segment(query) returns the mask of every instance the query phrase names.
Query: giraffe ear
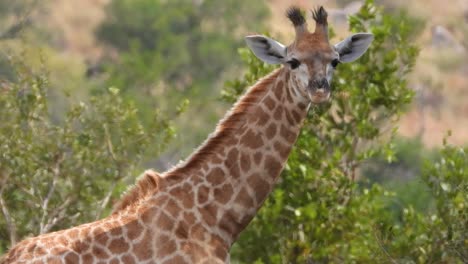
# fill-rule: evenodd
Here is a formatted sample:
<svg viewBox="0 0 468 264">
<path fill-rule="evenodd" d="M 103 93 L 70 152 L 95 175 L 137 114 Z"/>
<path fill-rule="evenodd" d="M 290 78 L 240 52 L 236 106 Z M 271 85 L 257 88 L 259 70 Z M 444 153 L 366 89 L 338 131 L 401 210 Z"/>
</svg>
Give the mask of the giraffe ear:
<svg viewBox="0 0 468 264">
<path fill-rule="evenodd" d="M 280 43 L 272 39 L 265 36 L 259 35 L 253 35 L 245 37 L 246 43 L 255 55 L 261 60 L 269 64 L 279 64 L 285 62 L 286 54 L 286 47 Z"/>
<path fill-rule="evenodd" d="M 335 45 L 335 50 L 339 53 L 341 62 L 351 62 L 357 59 L 364 54 L 370 45 L 374 38 L 372 34 L 368 33 L 358 33 L 353 35 L 352 35 Z"/>
</svg>

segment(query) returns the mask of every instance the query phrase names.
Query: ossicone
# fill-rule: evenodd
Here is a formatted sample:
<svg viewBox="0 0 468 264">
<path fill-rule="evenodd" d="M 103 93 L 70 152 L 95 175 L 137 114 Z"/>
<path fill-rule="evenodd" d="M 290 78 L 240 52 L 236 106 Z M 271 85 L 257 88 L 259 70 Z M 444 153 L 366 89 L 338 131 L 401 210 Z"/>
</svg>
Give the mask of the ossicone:
<svg viewBox="0 0 468 264">
<path fill-rule="evenodd" d="M 308 31 L 307 29 L 307 25 L 306 20 L 303 14 L 303 12 L 299 7 L 295 6 L 291 6 L 291 7 L 287 9 L 286 15 L 291 22 L 293 23 L 295 30 L 296 34 L 296 38 L 298 38 L 303 33 Z"/>
<path fill-rule="evenodd" d="M 323 7 L 324 6 L 321 6 L 312 11 L 312 16 L 316 23 L 315 34 L 321 35 L 328 39 L 328 24 L 327 19 L 328 15 L 326 11 Z"/>
</svg>

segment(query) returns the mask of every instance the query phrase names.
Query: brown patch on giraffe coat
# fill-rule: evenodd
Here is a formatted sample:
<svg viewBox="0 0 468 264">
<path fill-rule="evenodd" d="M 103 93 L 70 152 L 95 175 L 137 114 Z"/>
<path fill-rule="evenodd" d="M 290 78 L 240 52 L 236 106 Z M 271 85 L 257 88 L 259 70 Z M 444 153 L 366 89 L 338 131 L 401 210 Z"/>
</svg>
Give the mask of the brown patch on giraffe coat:
<svg viewBox="0 0 468 264">
<path fill-rule="evenodd" d="M 225 161 L 225 166 L 229 168 L 231 165 L 237 163 L 238 157 L 239 155 L 239 151 L 235 148 L 233 148 L 228 152 L 227 157 Z"/>
<path fill-rule="evenodd" d="M 102 245 L 106 245 L 107 242 L 110 238 L 108 234 L 104 232 L 97 234 L 94 236 L 94 241 L 99 244 Z"/>
<path fill-rule="evenodd" d="M 290 126 L 294 126 L 296 124 L 291 115 L 288 111 L 285 111 L 285 113 L 286 119 L 288 123 Z"/>
<path fill-rule="evenodd" d="M 241 153 L 240 164 L 241 168 L 243 172 L 247 172 L 250 168 L 251 167 L 251 163 L 250 154 L 244 151 L 244 152 Z"/>
<path fill-rule="evenodd" d="M 279 153 L 281 158 L 287 158 L 290 152 L 291 148 L 291 146 L 286 145 L 278 141 L 275 141 L 274 145 L 274 149 Z"/>
<path fill-rule="evenodd" d="M 43 248 L 44 247 L 39 246 L 35 247 L 32 254 L 34 257 L 38 257 L 43 255 L 47 253 L 45 249 Z"/>
<path fill-rule="evenodd" d="M 180 213 L 181 213 L 182 209 L 173 198 L 170 198 L 168 202 L 164 208 L 164 210 L 170 214 L 173 218 L 177 218 Z"/>
<path fill-rule="evenodd" d="M 210 243 L 214 248 L 214 252 L 213 252 L 216 257 L 222 260 L 224 260 L 226 259 L 228 255 L 228 251 L 227 247 L 223 244 L 223 239 L 217 235 L 212 235 Z"/>
<path fill-rule="evenodd" d="M 194 193 L 191 189 L 183 195 L 180 199 L 181 202 L 185 209 L 189 209 L 194 207 L 194 202 L 195 196 L 194 198 Z"/>
<path fill-rule="evenodd" d="M 234 234 L 240 232 L 242 229 L 243 225 L 237 221 L 236 213 L 233 209 L 225 211 L 218 224 L 219 228 L 225 231 L 229 234 Z"/>
<path fill-rule="evenodd" d="M 281 80 L 280 79 L 276 86 L 274 90 L 275 97 L 279 100 L 281 100 L 283 95 L 283 90 L 284 82 Z"/>
<path fill-rule="evenodd" d="M 294 101 L 292 97 L 292 92 L 290 87 L 286 89 L 286 96 L 287 100 L 289 103 L 293 103 Z"/>
<path fill-rule="evenodd" d="M 177 235 L 175 236 L 181 239 L 185 239 L 188 238 L 188 229 L 184 221 L 179 221 L 176 228 L 175 233 L 173 234 Z"/>
<path fill-rule="evenodd" d="M 214 164 L 218 164 L 222 163 L 223 160 L 217 155 L 213 155 L 211 160 L 210 163 Z M 208 169 L 207 167 L 206 169 Z"/>
<path fill-rule="evenodd" d="M 59 244 L 65 246 L 69 245 L 69 242 L 67 238 L 66 238 L 62 235 L 55 237 L 55 244 Z"/>
<path fill-rule="evenodd" d="M 198 188 L 197 196 L 197 200 L 198 204 L 202 204 L 206 203 L 209 197 L 210 189 L 210 188 L 204 185 Z"/>
<path fill-rule="evenodd" d="M 276 104 L 274 100 L 269 96 L 266 96 L 264 100 L 263 101 L 266 106 L 269 110 L 273 110 L 273 108 L 274 108 Z M 260 107 L 259 109 L 261 109 Z"/>
<path fill-rule="evenodd" d="M 173 188 L 169 191 L 169 194 L 173 197 L 183 197 L 188 193 L 191 188 L 192 187 L 186 188 L 188 187 L 184 184 L 185 185 L 181 186 L 180 185 Z M 159 203 L 158 203 L 159 206 L 163 205 Z M 170 200 L 173 198 L 169 198 Z M 168 203 L 170 202 L 169 200 Z M 195 178 L 197 178 L 196 176 Z"/>
<path fill-rule="evenodd" d="M 137 262 L 133 256 L 129 254 L 126 254 L 121 257 L 122 262 L 126 264 L 136 264 Z"/>
<path fill-rule="evenodd" d="M 115 258 L 111 259 L 110 264 L 120 264 L 120 260 L 118 258 L 114 257 Z"/>
<path fill-rule="evenodd" d="M 149 226 L 150 226 L 155 218 L 156 218 L 160 208 L 152 207 L 150 208 L 149 208 L 142 213 L 140 218 L 144 224 L 144 225 Z"/>
<path fill-rule="evenodd" d="M 130 240 L 134 240 L 138 238 L 141 234 L 143 231 L 144 227 L 136 220 L 134 220 L 127 224 L 125 229 L 127 234 L 127 236 Z"/>
<path fill-rule="evenodd" d="M 254 155 L 254 161 L 256 164 L 260 164 L 262 160 L 263 156 L 264 155 L 260 152 L 256 152 Z"/>
<path fill-rule="evenodd" d="M 254 202 L 252 198 L 246 190 L 245 187 L 243 187 L 234 200 L 235 203 L 241 205 L 246 208 L 251 208 L 254 206 Z"/>
<path fill-rule="evenodd" d="M 98 226 L 96 227 L 92 230 L 92 236 L 95 237 L 104 232 L 104 229 L 102 227 Z"/>
<path fill-rule="evenodd" d="M 218 209 L 216 205 L 210 203 L 206 205 L 199 211 L 202 213 L 202 216 L 203 220 L 210 226 L 214 226 L 212 225 L 216 224 L 217 218 L 216 220 L 217 215 L 217 211 Z"/>
<path fill-rule="evenodd" d="M 82 262 L 83 263 L 93 263 L 94 258 L 92 254 L 90 253 L 88 253 L 81 256 Z M 49 263 L 48 261 L 45 263 Z"/>
<path fill-rule="evenodd" d="M 274 119 L 276 120 L 280 120 L 282 119 L 282 115 L 284 111 L 283 106 L 279 105 L 275 110 L 274 114 L 273 115 Z"/>
<path fill-rule="evenodd" d="M 192 263 L 198 263 L 204 258 L 208 256 L 208 254 L 205 249 L 196 243 L 189 241 L 185 241 L 181 243 L 182 252 L 183 251 L 188 256 L 190 256 Z"/>
<path fill-rule="evenodd" d="M 75 228 L 72 229 L 67 231 L 65 234 L 69 239 L 73 240 L 77 238 L 78 236 L 78 230 Z"/>
<path fill-rule="evenodd" d="M 93 246 L 92 251 L 92 253 L 96 258 L 101 259 L 106 259 L 110 257 L 103 248 L 101 248 L 97 246 Z"/>
<path fill-rule="evenodd" d="M 265 112 L 261 107 L 262 106 L 258 106 L 255 115 L 255 120 L 259 120 L 257 121 L 257 125 L 262 126 L 266 125 L 267 123 L 270 119 L 270 115 Z"/>
<path fill-rule="evenodd" d="M 153 257 L 153 253 L 152 248 L 148 245 L 151 245 L 152 239 L 151 233 L 149 232 L 145 232 L 144 236 L 141 241 L 137 244 L 134 245 L 133 249 L 135 256 L 138 260 L 139 261 L 144 261 L 149 259 Z"/>
<path fill-rule="evenodd" d="M 264 165 L 264 169 L 266 170 L 269 177 L 276 177 L 280 172 L 282 166 L 280 162 L 273 156 L 271 155 L 267 155 L 265 158 Z"/>
<path fill-rule="evenodd" d="M 73 246 L 73 249 L 78 253 L 82 253 L 87 251 L 90 247 L 88 243 L 84 241 L 76 241 Z"/>
<path fill-rule="evenodd" d="M 196 219 L 195 215 L 191 212 L 184 212 L 183 216 L 183 220 L 187 226 L 191 226 L 195 223 Z"/>
<path fill-rule="evenodd" d="M 223 183 L 225 178 L 225 174 L 223 170 L 221 168 L 217 167 L 215 168 L 213 168 L 208 174 L 206 178 L 207 178 L 208 182 L 210 182 L 213 186 L 217 186 Z"/>
<path fill-rule="evenodd" d="M 302 103 L 298 103 L 298 105 L 296 105 L 300 108 L 298 109 L 305 110 L 306 110 L 307 106 L 307 105 Z"/>
<path fill-rule="evenodd" d="M 228 202 L 233 194 L 234 191 L 230 183 L 226 183 L 220 187 L 214 189 L 214 194 L 215 200 L 222 204 L 224 204 Z"/>
<path fill-rule="evenodd" d="M 294 116 L 294 118 L 296 122 L 296 124 L 301 122 L 302 121 L 302 117 L 301 117 L 300 113 L 296 112 L 298 111 L 293 110 L 291 111 L 293 118 Z"/>
<path fill-rule="evenodd" d="M 164 264 L 190 264 L 188 263 L 187 263 L 183 257 L 179 255 L 175 256 L 170 259 L 169 259 L 162 263 Z"/>
<path fill-rule="evenodd" d="M 170 216 L 163 211 L 162 211 L 159 216 L 158 220 L 157 221 L 159 228 L 161 228 L 163 230 L 170 231 L 173 229 L 174 225 L 174 220 L 169 217 Z"/>
<path fill-rule="evenodd" d="M 66 264 L 67 263 L 77 263 L 79 262 L 79 258 L 78 254 L 77 254 L 74 252 L 69 252 L 67 253 L 66 254 L 64 258 Z"/>
<path fill-rule="evenodd" d="M 126 240 L 122 237 L 118 238 L 113 238 L 109 244 L 108 248 L 112 253 L 116 254 L 120 254 L 126 252 L 130 247 Z"/>
<path fill-rule="evenodd" d="M 241 139 L 241 144 L 248 147 L 252 149 L 256 149 L 260 147 L 264 144 L 262 137 L 260 133 L 254 133 L 250 128 L 243 136 Z"/>
<path fill-rule="evenodd" d="M 292 144 L 295 142 L 296 138 L 296 134 L 291 131 L 286 127 L 283 125 L 282 124 L 280 131 L 281 136 L 289 143 Z"/>
<path fill-rule="evenodd" d="M 118 223 L 113 225 L 114 226 L 110 231 L 110 235 L 116 237 L 120 236 L 122 234 L 123 230 L 119 225 Z"/>
<path fill-rule="evenodd" d="M 45 263 L 50 264 L 62 264 L 62 262 L 61 258 L 57 257 L 53 256 L 55 257 L 50 257 L 45 260 Z"/>
<path fill-rule="evenodd" d="M 160 245 L 162 246 L 158 248 L 156 254 L 158 256 L 165 256 L 170 255 L 177 250 L 177 246 L 174 240 L 170 239 L 163 244 Z"/>
<path fill-rule="evenodd" d="M 207 230 L 199 223 L 196 223 L 190 228 L 189 233 L 190 237 L 193 239 L 201 241 L 205 241 L 205 235 Z"/>
<path fill-rule="evenodd" d="M 266 136 L 268 139 L 272 139 L 276 134 L 277 130 L 277 126 L 273 123 L 272 123 L 267 127 L 266 132 Z"/>
<path fill-rule="evenodd" d="M 240 175 L 238 164 L 239 155 L 239 151 L 235 148 L 232 148 L 228 153 L 226 159 L 224 163 L 225 166 L 228 170 L 228 174 L 234 178 L 238 178 Z"/>
<path fill-rule="evenodd" d="M 264 201 L 271 190 L 270 185 L 270 183 L 263 179 L 259 173 L 254 173 L 248 177 L 247 181 L 252 189 L 254 189 L 257 203 L 260 203 Z"/>
</svg>

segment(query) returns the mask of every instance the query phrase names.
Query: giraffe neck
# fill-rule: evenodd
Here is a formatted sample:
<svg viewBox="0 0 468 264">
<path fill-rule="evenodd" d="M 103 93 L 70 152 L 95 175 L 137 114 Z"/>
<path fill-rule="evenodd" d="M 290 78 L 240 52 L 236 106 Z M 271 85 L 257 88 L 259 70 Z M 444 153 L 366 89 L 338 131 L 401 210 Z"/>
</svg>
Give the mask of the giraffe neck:
<svg viewBox="0 0 468 264">
<path fill-rule="evenodd" d="M 236 240 L 239 234 L 253 218 L 274 186 L 286 162 L 291 149 L 297 138 L 303 121 L 306 116 L 309 104 L 305 97 L 291 87 L 288 72 L 284 67 L 275 71 L 251 87 L 248 91 L 218 125 L 216 130 L 207 140 L 188 160 L 167 173 L 164 177 L 168 182 L 175 182 L 169 188 L 178 189 L 182 184 L 189 183 L 194 191 L 193 196 L 185 193 L 186 197 L 178 197 L 178 199 L 194 199 L 194 206 L 199 208 L 200 216 L 203 222 L 223 238 L 224 242 L 229 246 Z"/>
</svg>

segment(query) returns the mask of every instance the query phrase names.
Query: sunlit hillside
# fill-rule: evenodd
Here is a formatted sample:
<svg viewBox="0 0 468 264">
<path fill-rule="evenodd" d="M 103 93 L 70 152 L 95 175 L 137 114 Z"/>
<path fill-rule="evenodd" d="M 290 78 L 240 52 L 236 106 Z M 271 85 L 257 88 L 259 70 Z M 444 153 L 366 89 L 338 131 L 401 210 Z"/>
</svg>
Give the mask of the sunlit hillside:
<svg viewBox="0 0 468 264">
<path fill-rule="evenodd" d="M 447 130 L 451 130 L 453 135 L 451 139 L 454 143 L 468 143 L 468 66 L 467 52 L 468 34 L 468 1 L 460 0 L 450 1 L 449 5 L 445 1 L 433 0 L 429 1 L 421 0 L 413 0 L 407 1 L 400 0 L 396 1 L 381 1 L 389 10 L 406 9 L 410 15 L 425 22 L 422 34 L 418 38 L 418 42 L 421 48 L 421 54 L 412 77 L 411 87 L 416 91 L 416 99 L 412 109 L 402 118 L 400 126 L 400 134 L 407 136 L 420 136 L 426 144 L 430 146 L 439 145 Z M 63 51 L 82 56 L 85 61 L 94 61 L 101 53 L 102 47 L 97 47 L 93 33 L 96 26 L 103 19 L 104 13 L 102 9 L 109 0 L 90 0 L 84 1 L 62 0 L 53 0 L 54 4 L 50 6 L 50 15 L 44 17 L 50 27 L 57 29 Z M 285 41 L 289 40 L 292 32 L 289 23 L 284 16 L 284 11 L 289 5 L 294 4 L 310 9 L 317 5 L 322 4 L 330 10 L 331 21 L 338 35 L 337 40 L 348 32 L 343 14 L 355 12 L 359 6 L 359 1 L 330 0 L 314 1 L 298 0 L 294 1 L 270 0 L 271 15 L 270 30 L 273 35 Z M 442 27 L 443 33 L 437 32 Z"/>
</svg>

